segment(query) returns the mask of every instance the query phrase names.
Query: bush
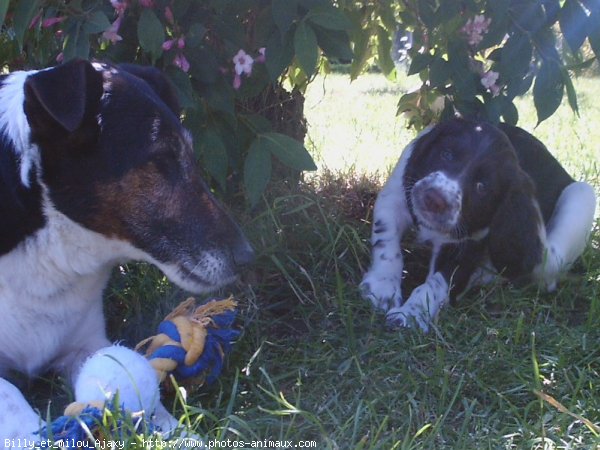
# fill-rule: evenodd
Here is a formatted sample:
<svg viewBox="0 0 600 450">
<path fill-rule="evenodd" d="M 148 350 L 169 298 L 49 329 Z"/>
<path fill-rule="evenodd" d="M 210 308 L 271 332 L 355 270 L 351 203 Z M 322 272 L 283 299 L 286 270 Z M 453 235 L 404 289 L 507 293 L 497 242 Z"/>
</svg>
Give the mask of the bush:
<svg viewBox="0 0 600 450">
<path fill-rule="evenodd" d="M 347 0 L 0 0 L 0 60 L 5 69 L 38 68 L 77 57 L 155 65 L 163 70 L 175 85 L 183 111 L 184 122 L 193 134 L 197 153 L 214 186 L 234 194 L 242 185 L 250 205 L 257 204 L 272 175 L 279 176 L 287 171 L 273 171 L 272 159 L 296 172 L 317 168 L 301 142 L 304 132 L 301 94 L 318 70 L 328 70 L 330 62 L 351 62 L 350 75 L 353 80 L 375 63 L 390 78 L 398 70 L 392 57 L 392 38 L 399 29 L 410 33 L 412 45 L 408 50 L 408 74 L 418 74 L 423 83 L 418 90 L 401 96 L 397 112 L 407 113 L 413 126 L 419 129 L 431 122 L 457 113 L 470 118 L 517 123 L 519 114 L 512 100 L 532 89 L 539 122 L 551 116 L 566 96 L 570 107 L 577 113 L 577 97 L 571 78 L 573 70 L 589 67 L 600 51 L 600 0 L 513 0 L 385 0 L 374 2 Z"/>
<path fill-rule="evenodd" d="M 273 159 L 295 171 L 314 170 L 316 166 L 301 142 L 288 135 L 303 138 L 305 133 L 292 130 L 285 109 L 295 113 L 295 121 L 301 126 L 303 119 L 301 107 L 298 114 L 298 95 L 317 71 L 321 58 L 321 48 L 328 57 L 351 58 L 352 53 L 346 29 L 351 26 L 345 15 L 328 0 L 122 0 L 28 1 L 0 2 L 0 21 L 4 22 L 0 39 L 0 59 L 5 69 L 40 68 L 78 57 L 156 65 L 174 82 L 183 111 L 184 124 L 192 131 L 198 156 L 212 181 L 223 190 L 237 191 L 242 180 L 250 205 L 257 203 L 271 176 Z M 284 91 L 281 87 L 285 82 L 292 92 Z"/>
</svg>

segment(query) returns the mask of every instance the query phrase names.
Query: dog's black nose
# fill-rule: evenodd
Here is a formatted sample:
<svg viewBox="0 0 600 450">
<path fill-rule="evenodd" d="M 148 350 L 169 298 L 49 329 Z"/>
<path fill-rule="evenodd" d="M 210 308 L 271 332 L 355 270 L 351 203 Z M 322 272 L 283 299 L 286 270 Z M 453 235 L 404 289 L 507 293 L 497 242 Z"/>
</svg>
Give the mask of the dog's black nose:
<svg viewBox="0 0 600 450">
<path fill-rule="evenodd" d="M 255 258 L 255 253 L 253 249 L 249 243 L 245 240 L 240 242 L 232 249 L 233 253 L 233 257 L 234 261 L 237 266 L 245 266 L 249 265 L 254 262 Z"/>
<path fill-rule="evenodd" d="M 449 209 L 449 205 L 447 201 L 443 195 L 436 189 L 432 188 L 427 188 L 423 194 L 423 202 L 426 208 L 431 212 L 437 214 L 441 214 L 445 213 Z"/>
</svg>

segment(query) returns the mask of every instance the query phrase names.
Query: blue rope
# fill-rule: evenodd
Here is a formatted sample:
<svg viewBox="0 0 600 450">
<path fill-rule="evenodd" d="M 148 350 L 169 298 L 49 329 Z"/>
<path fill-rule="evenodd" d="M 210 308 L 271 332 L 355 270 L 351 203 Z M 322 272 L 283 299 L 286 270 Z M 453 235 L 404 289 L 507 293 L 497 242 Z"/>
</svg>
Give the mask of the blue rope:
<svg viewBox="0 0 600 450">
<path fill-rule="evenodd" d="M 41 440 L 47 441 L 49 440 L 55 443 L 61 443 L 60 448 L 81 448 L 81 443 L 90 439 L 87 430 L 94 434 L 103 424 L 104 413 L 100 409 L 93 407 L 87 407 L 77 416 L 62 416 L 54 420 L 51 424 L 44 427 L 37 432 L 40 436 Z M 113 424 L 109 428 L 111 432 L 122 438 L 131 436 L 133 432 L 141 433 L 142 432 L 150 434 L 160 430 L 149 422 L 139 418 L 133 418 L 121 407 L 119 417 L 130 418 L 134 421 L 129 426 L 125 426 L 127 422 L 120 418 Z"/>
<path fill-rule="evenodd" d="M 223 357 L 232 351 L 232 342 L 239 336 L 240 332 L 231 328 L 236 316 L 235 311 L 227 311 L 211 318 L 216 327 L 207 327 L 207 335 L 203 352 L 196 362 L 190 365 L 184 365 L 186 353 L 184 348 L 173 345 L 166 345 L 159 348 L 146 358 L 150 360 L 157 358 L 165 358 L 175 360 L 178 365 L 175 371 L 176 378 L 183 379 L 197 377 L 206 371 L 206 383 L 211 384 L 215 382 L 223 369 Z M 181 336 L 175 324 L 170 321 L 162 321 L 158 328 L 159 333 L 164 333 L 175 342 L 181 342 Z"/>
</svg>

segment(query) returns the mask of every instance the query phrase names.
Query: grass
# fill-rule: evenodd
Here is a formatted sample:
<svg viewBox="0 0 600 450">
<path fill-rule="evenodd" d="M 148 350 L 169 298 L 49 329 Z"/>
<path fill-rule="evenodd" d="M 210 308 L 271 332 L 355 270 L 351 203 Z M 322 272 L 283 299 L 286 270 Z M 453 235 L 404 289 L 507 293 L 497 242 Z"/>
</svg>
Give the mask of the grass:
<svg viewBox="0 0 600 450">
<path fill-rule="evenodd" d="M 395 115 L 395 103 L 410 81 L 395 85 L 369 74 L 350 86 L 345 77 L 331 76 L 313 83 L 306 101 L 310 146 L 323 170 L 308 183 L 292 189 L 284 185 L 275 187 L 260 213 L 238 217 L 260 255 L 248 282 L 235 287 L 240 304 L 239 321 L 243 331 L 216 385 L 190 388 L 184 405 L 170 392 L 165 400 L 199 435 L 218 440 L 316 441 L 320 449 L 600 449 L 600 226 L 597 221 L 591 242 L 582 258 L 553 294 L 541 292 L 534 287 L 515 289 L 500 283 L 470 293 L 456 307 L 443 310 L 431 333 L 385 329 L 384 318 L 360 298 L 356 287 L 369 262 L 370 209 L 383 176 L 413 135 Z M 169 285 L 155 269 L 131 264 L 116 272 L 109 293 L 108 314 L 112 337 L 133 343 L 155 331 L 152 325 L 186 295 Z M 600 188 L 598 106 L 599 79 L 578 81 L 581 115 L 577 120 L 566 106 L 534 131 L 573 173 Z M 519 104 L 523 125 L 530 130 L 536 124 L 529 97 Z M 410 263 L 418 270 L 419 261 Z"/>
</svg>

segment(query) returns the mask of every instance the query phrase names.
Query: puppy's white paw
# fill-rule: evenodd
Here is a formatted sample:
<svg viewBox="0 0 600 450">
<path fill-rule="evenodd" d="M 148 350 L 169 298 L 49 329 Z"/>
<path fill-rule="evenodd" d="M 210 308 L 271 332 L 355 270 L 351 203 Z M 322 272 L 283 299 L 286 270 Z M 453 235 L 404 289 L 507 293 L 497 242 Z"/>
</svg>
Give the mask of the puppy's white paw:
<svg viewBox="0 0 600 450">
<path fill-rule="evenodd" d="M 370 270 L 364 277 L 359 286 L 360 291 L 363 298 L 368 300 L 372 303 L 374 307 L 386 311 L 398 307 L 402 304 L 401 285 L 401 275 L 380 274 Z"/>
<path fill-rule="evenodd" d="M 393 328 L 406 328 L 417 327 L 425 333 L 428 333 L 431 319 L 429 313 L 413 305 L 405 305 L 398 308 L 393 308 L 388 311 L 386 315 L 386 324 Z"/>
</svg>

